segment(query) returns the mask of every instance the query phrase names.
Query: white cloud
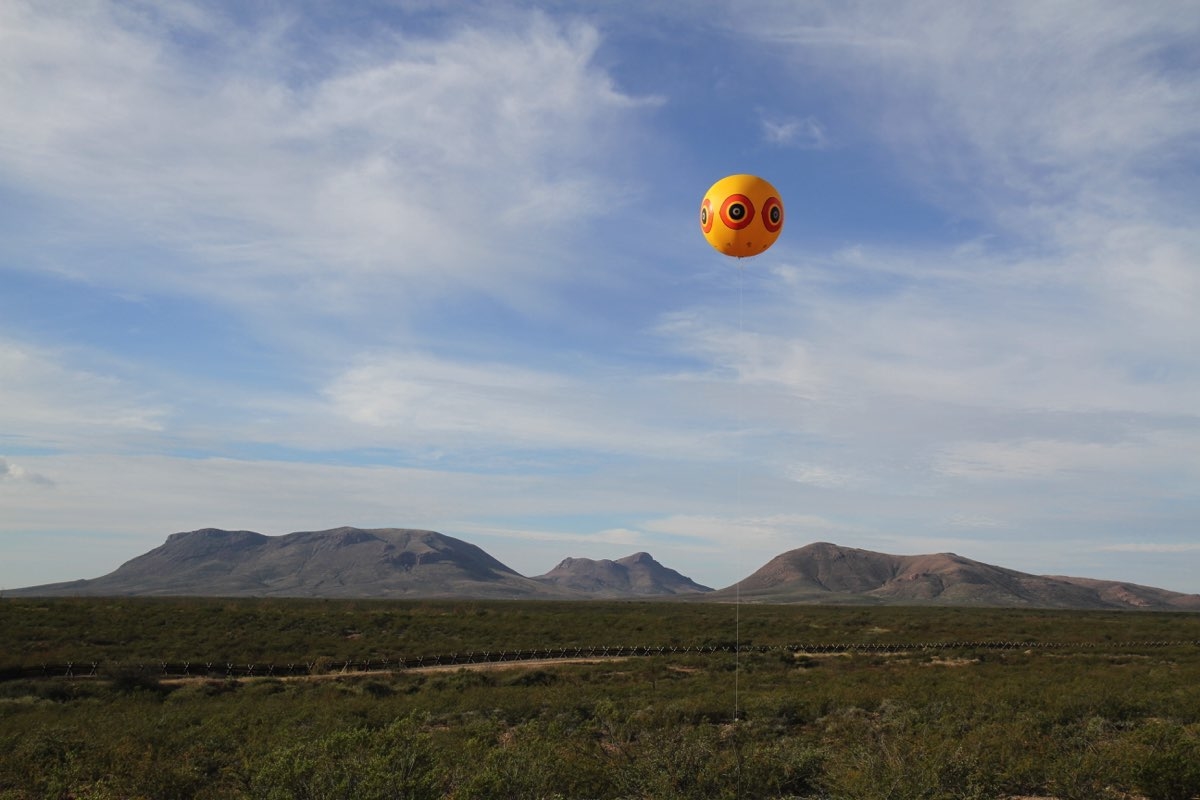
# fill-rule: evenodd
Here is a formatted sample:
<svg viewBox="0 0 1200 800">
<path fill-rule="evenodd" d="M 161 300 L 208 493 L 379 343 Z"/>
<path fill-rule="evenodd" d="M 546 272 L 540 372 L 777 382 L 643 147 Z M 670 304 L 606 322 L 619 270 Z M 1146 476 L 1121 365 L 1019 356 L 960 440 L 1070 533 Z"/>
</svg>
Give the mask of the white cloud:
<svg viewBox="0 0 1200 800">
<path fill-rule="evenodd" d="M 779 513 L 768 515 L 742 515 L 731 517 L 691 514 L 678 514 L 649 520 L 642 525 L 647 531 L 684 538 L 705 543 L 709 549 L 719 552 L 729 552 L 731 546 L 739 551 L 746 550 L 756 554 L 770 551 L 773 556 L 783 549 L 792 549 L 818 540 L 847 535 L 852 529 L 845 524 L 817 515 L 790 513 Z"/>
<path fill-rule="evenodd" d="M 951 528 L 970 529 L 994 529 L 1003 527 L 1004 523 L 1000 520 L 992 516 L 973 514 L 959 514 L 953 516 L 946 520 L 946 526 Z"/>
<path fill-rule="evenodd" d="M 28 471 L 20 465 L 0 456 L 0 482 L 27 483 L 45 487 L 52 487 L 54 484 L 52 480 L 41 474 Z"/>
<path fill-rule="evenodd" d="M 1160 491 L 1168 492 L 1200 473 L 1195 457 L 1200 451 L 1200 438 L 1194 430 L 1141 434 L 1136 438 L 1115 437 L 1106 441 L 1034 439 L 981 442 L 960 441 L 948 444 L 936 456 L 934 468 L 944 475 L 969 479 L 1032 480 L 1067 479 L 1072 481 L 1088 475 L 1093 481 L 1104 475 L 1115 485 L 1124 482 L 1128 491 L 1145 480 L 1157 484 Z M 1175 476 L 1168 482 L 1163 481 L 1163 475 Z"/>
<path fill-rule="evenodd" d="M 673 421 L 682 408 L 695 407 L 669 384 L 652 377 L 624 373 L 618 376 L 591 370 L 586 363 L 575 364 L 575 373 L 534 369 L 511 363 L 478 363 L 437 359 L 412 353 L 366 357 L 331 380 L 323 390 L 333 417 L 356 426 L 355 440 L 395 446 L 425 445 L 469 452 L 504 447 L 564 452 L 575 450 L 654 457 L 679 456 L 705 457 L 705 441 L 686 425 Z"/>
<path fill-rule="evenodd" d="M 884 10 L 873 4 L 844 4 L 826 9 L 817 19 L 788 14 L 749 17 L 765 38 L 794 43 L 793 57 L 837 80 L 854 80 L 855 90 L 877 101 L 855 107 L 881 120 L 880 133 L 931 179 L 981 180 L 982 192 L 1017 188 L 1030 196 L 1048 199 L 1102 188 L 1106 203 L 1125 198 L 1121 208 L 1129 209 L 1138 188 L 1109 192 L 1140 170 L 1162 168 L 1164 156 L 1190 137 L 1200 122 L 1194 73 L 1172 67 L 1200 30 L 1200 16 L 1169 3 L 1134 6 L 1118 3 L 1070 2 L 1048 6 L 1034 1 L 1001 6 L 893 4 Z M 850 50 L 842 31 L 857 31 Z"/>
<path fill-rule="evenodd" d="M 138 386 L 112 372 L 81 368 L 72 363 L 79 356 L 0 339 L 0 372 L 5 378 L 0 384 L 0 430 L 15 432 L 39 446 L 58 445 L 84 446 L 85 442 L 112 441 L 118 437 L 150 435 L 161 431 L 171 412 L 167 406 L 141 398 Z"/>
<path fill-rule="evenodd" d="M 809 149 L 824 149 L 830 146 L 829 137 L 820 122 L 811 117 L 779 119 L 763 117 L 761 121 L 764 138 L 771 144 Z"/>
<path fill-rule="evenodd" d="M 157 545 L 167 533 L 209 526 L 253 529 L 270 535 L 339 525 L 432 527 L 463 507 L 455 499 L 492 496 L 482 488 L 491 483 L 497 491 L 512 490 L 515 484 L 498 477 L 485 482 L 474 476 L 402 468 L 360 467 L 215 458 L 197 459 L 134 455 L 51 455 L 22 457 L 28 469 L 55 476 L 57 491 L 53 507 L 29 494 L 6 498 L 6 529 L 18 531 L 70 530 L 138 535 Z"/>
<path fill-rule="evenodd" d="M 759 322 L 749 331 L 743 326 L 731 329 L 727 310 L 702 309 L 693 311 L 679 311 L 666 313 L 655 331 L 681 352 L 712 367 L 712 374 L 680 373 L 676 380 L 720 380 L 731 373 L 739 383 L 759 387 L 770 384 L 799 397 L 819 396 L 825 388 L 826 376 L 822 373 L 819 358 L 805 339 L 774 334 L 764 331 Z"/>
<path fill-rule="evenodd" d="M 1037 440 L 1024 442 L 972 443 L 956 443 L 945 448 L 938 458 L 936 469 L 943 474 L 954 477 L 1040 480 L 1083 471 L 1100 471 L 1105 463 L 1115 460 L 1125 461 L 1128 457 L 1122 455 L 1129 449 L 1125 444 L 1114 447 L 1100 443 Z"/>
<path fill-rule="evenodd" d="M 958 541 L 957 551 L 997 563 L 1031 542 L 1065 562 L 1102 539 L 1125 542 L 1122 526 L 1143 525 L 1163 542 L 1187 527 L 1200 453 L 1200 277 L 1194 180 L 1200 82 L 1190 57 L 1200 20 L 1172 4 L 1018 2 L 1012 5 L 765 4 L 737 19 L 758 26 L 756 42 L 780 103 L 750 114 L 747 156 L 768 154 L 786 175 L 836 139 L 830 161 L 864 158 L 863 190 L 879 190 L 871 212 L 815 237 L 802 208 L 831 189 L 817 181 L 797 190 L 791 233 L 745 271 L 745 309 L 720 278 L 664 243 L 694 232 L 690 205 L 675 223 L 632 217 L 645 176 L 680 184 L 676 165 L 652 157 L 708 136 L 672 113 L 700 95 L 672 96 L 652 128 L 639 126 L 649 101 L 625 95 L 608 76 L 634 73 L 643 61 L 590 25 L 507 9 L 428 28 L 391 27 L 313 35 L 301 13 L 234 23 L 209 3 L 42 5 L 21 0 L 0 4 L 0 180 L 34 225 L 0 222 L 2 268 L 57 271 L 101 292 L 183 296 L 225 334 L 277 345 L 255 381 L 212 377 L 205 365 L 103 355 L 101 342 L 73 348 L 0 342 L 0 428 L 16 443 L 4 469 L 6 527 L 121 531 L 133 506 L 152 546 L 171 530 L 213 524 L 278 532 L 346 523 L 419 525 L 529 543 L 529 563 L 549 536 L 601 558 L 662 547 L 727 572 L 730 548 L 750 547 L 744 566 L 819 538 L 860 546 Z M 283 458 L 440 466 L 429 470 L 252 460 L 257 448 Z M 555 330 L 592 314 L 622 332 Z M 30 477 L 53 477 L 55 507 L 40 503 Z M 239 453 L 247 460 L 167 458 L 169 452 Z M 651 11 L 668 32 L 695 14 Z M 211 298 L 243 314 L 209 316 Z M 491 317 L 497 297 L 520 321 Z M 744 477 L 745 509 L 734 507 L 734 483 Z M 656 250 L 630 249 L 652 229 Z M 621 287 L 626 273 L 659 281 Z M 648 72 L 638 85 L 673 88 Z M 187 351 L 225 355 L 193 341 Z"/>
<path fill-rule="evenodd" d="M 786 472 L 787 476 L 798 483 L 824 488 L 835 489 L 850 487 L 861 481 L 852 471 L 818 464 L 805 463 L 792 465 Z"/>
<path fill-rule="evenodd" d="M 384 34 L 352 43 L 291 41 L 289 27 L 270 22 L 239 29 L 195 5 L 168 25 L 148 11 L 102 3 L 53 9 L 7 4 L 0 38 L 0 105 L 9 110 L 0 121 L 0 172 L 69 207 L 89 238 L 111 244 L 149 229 L 151 241 L 185 257 L 164 270 L 158 259 L 106 258 L 62 267 L 82 278 L 138 289 L 173 287 L 234 302 L 326 314 L 365 306 L 398 308 L 455 285 L 506 295 L 520 292 L 522 276 L 555 270 L 563 261 L 557 247 L 573 236 L 570 223 L 603 211 L 621 176 L 610 157 L 635 130 L 629 114 L 642 102 L 621 94 L 591 62 L 599 37 L 587 25 L 558 24 L 539 14 L 520 15 L 504 28 L 465 27 L 436 40 Z M 330 47 L 303 55 L 312 72 L 294 76 L 295 47 Z M 84 232 L 65 232 L 57 247 L 84 240 Z"/>
<path fill-rule="evenodd" d="M 563 543 L 577 547 L 582 546 L 593 551 L 599 547 L 609 551 L 611 545 L 628 546 L 640 546 L 644 539 L 644 534 L 636 530 L 625 528 L 612 528 L 580 532 L 563 530 L 507 527 L 471 522 L 456 522 L 451 524 L 456 532 L 470 536 L 492 537 L 510 540 L 546 543 L 550 542 Z"/>
<path fill-rule="evenodd" d="M 480 433 L 509 430 L 520 439 L 522 431 L 534 432 L 545 424 L 546 401 L 567 391 L 577 392 L 580 387 L 571 386 L 565 378 L 511 365 L 463 365 L 420 356 L 405 357 L 395 356 L 367 360 L 340 375 L 325 389 L 338 413 L 356 422 L 371 426 L 401 426 L 435 433 Z"/>
</svg>

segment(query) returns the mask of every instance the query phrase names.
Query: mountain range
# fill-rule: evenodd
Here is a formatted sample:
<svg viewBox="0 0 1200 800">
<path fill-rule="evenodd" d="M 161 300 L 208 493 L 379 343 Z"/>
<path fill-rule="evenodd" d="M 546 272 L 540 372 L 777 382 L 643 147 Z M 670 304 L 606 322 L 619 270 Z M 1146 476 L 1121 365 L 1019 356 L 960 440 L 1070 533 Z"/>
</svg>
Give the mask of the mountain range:
<svg viewBox="0 0 1200 800">
<path fill-rule="evenodd" d="M 1061 576 L 1033 575 L 972 560 L 950 553 L 907 556 L 890 555 L 821 542 L 783 553 L 737 584 L 708 596 L 711 601 L 735 596 L 747 602 L 820 602 L 961 605 L 1097 609 L 1200 610 L 1200 595 L 1179 593 L 1125 582 Z"/>
<path fill-rule="evenodd" d="M 896 556 L 820 542 L 782 553 L 735 585 L 716 591 L 660 564 L 646 552 L 615 560 L 566 558 L 544 576 L 522 576 L 474 544 L 429 530 L 340 528 L 270 537 L 256 532 L 207 529 L 171 534 L 164 543 L 102 577 L 10 590 L 9 596 L 247 596 L 363 598 L 591 599 L 654 598 L 724 602 L 794 603 L 918 604 L 1103 609 L 1200 610 L 1200 596 L 1116 581 L 1028 574 L 975 561 L 950 553 Z"/>
<path fill-rule="evenodd" d="M 544 577 L 524 577 L 474 544 L 432 531 L 404 529 L 365 529 L 342 527 L 337 529 L 269 536 L 250 531 L 230 531 L 211 528 L 172 534 L 163 545 L 127 562 L 113 572 L 97 578 L 12 590 L 7 595 L 74 596 L 277 596 L 351 598 L 407 598 L 558 599 L 648 597 L 712 591 L 661 565 L 645 552 L 617 560 L 566 559 Z"/>
</svg>

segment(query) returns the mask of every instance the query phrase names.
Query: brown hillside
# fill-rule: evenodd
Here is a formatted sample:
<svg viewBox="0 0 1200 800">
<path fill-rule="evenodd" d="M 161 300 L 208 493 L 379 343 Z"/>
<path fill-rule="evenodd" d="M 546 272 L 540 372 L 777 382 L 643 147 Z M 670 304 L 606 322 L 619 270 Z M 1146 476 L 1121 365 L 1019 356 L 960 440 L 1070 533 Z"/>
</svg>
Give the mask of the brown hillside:
<svg viewBox="0 0 1200 800">
<path fill-rule="evenodd" d="M 432 531 L 400 529 L 363 529 L 344 527 L 325 531 L 301 532 L 272 537 L 246 531 L 199 530 L 171 535 L 163 545 L 127 562 L 110 574 L 95 579 L 19 590 L 15 594 L 377 597 L 463 597 L 504 598 L 561 596 L 553 588 L 519 575 L 475 545 Z"/>
<path fill-rule="evenodd" d="M 950 553 L 909 556 L 897 556 L 824 543 L 816 543 L 779 555 L 743 581 L 711 595 L 711 599 L 730 599 L 735 597 L 752 602 L 849 602 L 1048 607 L 1090 609 L 1200 609 L 1200 597 L 1110 581 L 1032 575 L 979 562 Z"/>
<path fill-rule="evenodd" d="M 673 570 L 666 568 L 647 553 L 641 552 L 614 561 L 606 559 L 568 558 L 559 563 L 553 570 L 535 579 L 563 590 L 595 597 L 645 597 L 710 592 L 710 588 L 701 585 Z"/>
</svg>

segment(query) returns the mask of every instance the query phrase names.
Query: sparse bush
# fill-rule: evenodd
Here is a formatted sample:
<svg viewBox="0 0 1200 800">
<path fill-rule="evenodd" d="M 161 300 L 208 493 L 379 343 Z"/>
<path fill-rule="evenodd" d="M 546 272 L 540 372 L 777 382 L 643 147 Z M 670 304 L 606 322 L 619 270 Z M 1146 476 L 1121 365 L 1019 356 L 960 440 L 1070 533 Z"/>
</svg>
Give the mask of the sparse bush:
<svg viewBox="0 0 1200 800">
<path fill-rule="evenodd" d="M 1191 800 L 1200 795 L 1200 729 L 1162 720 L 1156 720 L 1147 724 L 1139 734 L 1140 750 L 1135 772 L 1135 778 L 1138 788 L 1150 800 Z"/>
<path fill-rule="evenodd" d="M 312 740 L 274 749 L 263 758 L 250 780 L 250 795 L 267 800 L 326 800 L 331 797 L 352 800 L 432 800 L 442 795 L 434 769 L 429 736 L 421 731 L 415 720 L 408 718 L 396 721 L 381 730 L 357 729 L 335 731 Z"/>
<path fill-rule="evenodd" d="M 162 697 L 171 691 L 170 687 L 164 685 L 158 675 L 141 666 L 128 666 L 119 668 L 112 673 L 110 679 L 110 686 L 114 691 L 125 694 L 142 693 L 150 694 Z"/>
<path fill-rule="evenodd" d="M 510 683 L 515 686 L 529 687 L 546 686 L 554 684 L 557 680 L 557 676 L 552 672 L 547 671 L 543 669 L 539 669 L 529 672 L 523 673 L 514 678 Z"/>
<path fill-rule="evenodd" d="M 383 672 L 310 681 L 279 679 L 163 681 L 154 669 L 95 680 L 17 680 L 0 683 L 0 799 L 124 798 L 377 797 L 686 797 L 825 798 L 995 798 L 1013 796 L 1189 798 L 1199 793 L 1200 651 L 1191 645 L 1150 650 L 1086 648 L 926 651 L 794 657 L 789 653 L 680 653 L 591 664 L 534 666 L 514 671 Z M 17 664 L 52 662 L 51 653 L 136 664 L 200 657 L 224 663 L 317 663 L 326 672 L 348 660 L 561 645 L 591 645 L 609 640 L 613 631 L 654 631 L 664 645 L 726 640 L 729 607 L 656 603 L 397 603 L 346 601 L 144 601 L 121 600 L 38 601 L 37 613 L 16 614 L 34 601 L 0 602 L 0 653 Z M 742 609 L 743 625 L 757 641 L 798 642 L 893 641 L 1136 641 L 1152 631 L 1154 639 L 1200 640 L 1200 616 L 945 609 L 755 607 Z M 738 721 L 734 723 L 733 669 L 739 680 Z"/>
<path fill-rule="evenodd" d="M 361 687 L 363 692 L 378 699 L 387 697 L 395 693 L 390 685 L 379 681 L 366 681 Z"/>
</svg>

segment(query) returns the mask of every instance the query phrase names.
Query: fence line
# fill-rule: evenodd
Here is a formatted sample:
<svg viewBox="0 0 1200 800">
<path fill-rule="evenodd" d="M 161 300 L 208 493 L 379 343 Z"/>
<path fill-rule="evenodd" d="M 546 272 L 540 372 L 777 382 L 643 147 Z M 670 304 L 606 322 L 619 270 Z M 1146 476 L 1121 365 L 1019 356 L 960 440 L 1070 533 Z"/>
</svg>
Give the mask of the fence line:
<svg viewBox="0 0 1200 800">
<path fill-rule="evenodd" d="M 277 677 L 359 672 L 399 672 L 414 668 L 526 661 L 676 655 L 709 655 L 723 653 L 789 653 L 793 654 L 892 653 L 935 650 L 1014 650 L 1029 651 L 1055 649 L 1109 650 L 1200 646 L 1200 640 L 1169 641 L 1073 642 L 999 641 L 960 641 L 909 643 L 832 643 L 779 645 L 713 644 L 694 646 L 601 646 L 500 650 L 360 660 L 323 657 L 301 662 L 275 663 L 236 662 L 224 660 L 170 662 L 165 660 L 128 662 L 110 661 L 79 661 L 31 666 L 0 668 L 0 681 L 36 678 L 94 678 L 130 674 L 163 677 Z"/>
</svg>

